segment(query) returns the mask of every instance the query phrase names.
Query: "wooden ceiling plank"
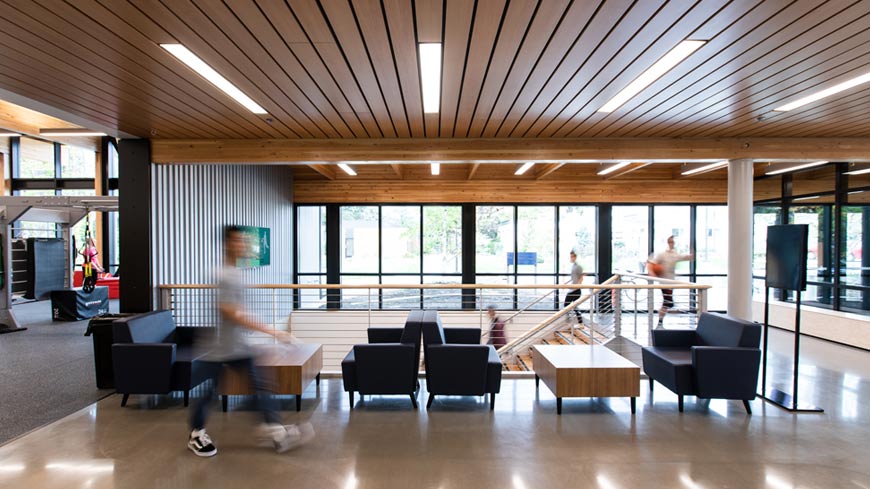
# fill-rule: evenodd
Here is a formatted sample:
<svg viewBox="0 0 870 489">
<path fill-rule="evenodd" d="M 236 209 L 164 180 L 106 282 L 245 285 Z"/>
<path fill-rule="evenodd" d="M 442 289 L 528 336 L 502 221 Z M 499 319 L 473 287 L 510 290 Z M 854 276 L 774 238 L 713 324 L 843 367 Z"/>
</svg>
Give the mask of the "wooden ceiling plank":
<svg viewBox="0 0 870 489">
<path fill-rule="evenodd" d="M 579 70 L 588 71 L 587 62 L 599 53 L 599 47 L 608 41 L 608 34 L 625 17 L 641 19 L 644 13 L 649 17 L 660 7 L 664 0 L 653 0 L 646 2 L 633 2 L 626 0 L 619 0 L 606 3 L 597 10 L 587 12 L 588 16 L 582 24 L 572 22 L 571 29 L 572 33 L 580 33 L 573 44 L 555 45 L 558 55 L 550 57 L 547 62 L 537 67 L 517 97 L 505 119 L 504 123 L 497 134 L 501 137 L 509 137 L 517 132 L 517 126 L 524 123 L 525 116 L 533 106 L 540 108 L 547 106 L 547 102 L 557 95 L 557 87 L 563 87 Z M 638 8 L 631 8 L 636 4 Z"/>
<path fill-rule="evenodd" d="M 571 45 L 577 41 L 579 33 L 600 6 L 601 0 L 595 3 L 585 2 L 568 2 L 563 0 L 542 3 L 533 20 L 522 46 L 498 96 L 482 134 L 485 138 L 496 136 L 514 105 L 517 98 L 527 83 L 545 83 L 539 77 L 546 77 L 547 72 L 551 73 L 563 58 Z"/>
<path fill-rule="evenodd" d="M 416 17 L 415 22 L 417 34 L 417 42 L 422 43 L 435 42 L 442 43 L 442 28 L 443 6 L 442 0 L 415 0 L 414 4 Z M 434 138 L 439 136 L 440 130 L 440 120 L 439 113 L 423 113 L 423 119 L 426 137 Z"/>
<path fill-rule="evenodd" d="M 719 93 L 713 94 L 705 93 L 704 98 L 685 110 L 681 118 L 674 118 L 674 122 L 682 122 L 691 119 L 698 127 L 698 133 L 710 123 L 715 124 L 712 108 L 716 106 L 716 102 L 722 99 L 730 103 L 727 107 L 737 115 L 746 115 L 747 110 L 740 110 L 741 100 L 749 100 L 751 105 L 752 119 L 762 112 L 765 104 L 769 104 L 773 107 L 781 105 L 784 93 L 811 90 L 813 86 L 822 82 L 822 78 L 838 72 L 835 66 L 819 67 L 847 53 L 841 53 L 830 58 L 825 59 L 818 41 L 848 40 L 855 35 L 866 37 L 866 29 L 855 31 L 848 28 L 838 28 L 829 36 L 824 34 L 831 31 L 820 31 L 817 24 L 800 36 L 784 45 L 777 46 L 775 50 L 793 50 L 790 56 L 784 58 L 769 52 L 745 66 L 738 64 L 740 68 L 732 75 L 716 85 L 711 86 L 719 89 Z M 862 13 L 866 18 L 870 18 L 870 4 Z M 740 87 L 742 92 L 738 96 L 734 96 L 734 86 Z M 725 80 L 733 81 L 732 86 L 722 87 Z M 754 80 L 751 87 L 745 86 L 747 80 Z M 845 18 L 852 19 L 851 13 L 847 12 Z M 775 68 L 780 68 L 779 72 L 771 74 Z M 859 27 L 853 21 L 851 28 Z M 758 69 L 755 73 L 747 74 L 753 69 Z M 738 74 L 745 77 L 737 81 Z M 866 43 L 863 48 L 862 53 L 866 53 Z M 782 70 L 783 65 L 792 69 Z M 761 94 L 768 92 L 767 97 Z M 793 63 L 788 67 L 787 62 Z"/>
<path fill-rule="evenodd" d="M 617 170 L 602 177 L 605 180 L 612 180 L 623 176 L 636 171 L 642 168 L 646 167 L 650 165 L 650 163 L 639 162 L 637 163 L 633 163 L 621 169 Z"/>
<path fill-rule="evenodd" d="M 586 67 L 597 70 L 592 78 L 575 75 L 550 104 L 555 114 L 545 110 L 540 118 L 523 133 L 531 137 L 564 137 L 582 124 L 607 117 L 597 111 L 610 99 L 686 38 L 701 25 L 708 21 L 723 4 L 718 0 L 701 0 L 693 5 L 689 2 L 670 2 L 663 6 L 633 38 L 622 46 L 608 47 L 604 54 L 603 65 L 598 60 L 590 61 Z M 621 38 L 621 24 L 614 32 L 617 40 Z M 637 20 L 628 20 L 627 25 L 637 24 Z"/>
<path fill-rule="evenodd" d="M 390 164 L 390 168 L 391 167 L 393 171 L 399 179 L 403 179 L 403 165 L 399 164 Z"/>
<path fill-rule="evenodd" d="M 385 0 L 383 4 L 386 16 L 395 64 L 398 74 L 405 109 L 412 137 L 422 137 L 426 136 L 423 113 L 420 76 L 418 67 L 417 44 L 415 37 L 415 20 L 411 4 L 405 0 Z"/>
<path fill-rule="evenodd" d="M 441 87 L 440 134 L 443 138 L 453 134 L 456 119 L 462 80 L 466 65 L 466 56 L 475 2 L 459 1 L 447 1 L 442 54 L 443 61 Z"/>
<path fill-rule="evenodd" d="M 477 162 L 479 163 L 472 163 L 470 164 L 467 176 L 467 180 L 472 180 L 474 176 L 477 172 L 481 165 L 481 163 Z"/>
<path fill-rule="evenodd" d="M 542 166 L 537 172 L 535 176 L 537 180 L 541 180 L 547 177 L 564 166 L 567 163 L 551 163 Z"/>
<path fill-rule="evenodd" d="M 250 46 L 253 51 L 247 54 L 252 58 L 265 59 L 270 56 L 274 63 L 258 63 L 261 67 L 265 64 L 266 74 L 278 84 L 290 88 L 294 99 L 302 97 L 309 103 L 328 124 L 330 129 L 343 138 L 358 137 L 341 115 L 338 107 L 334 105 L 332 99 L 325 94 L 320 83 L 309 73 L 309 67 L 301 63 L 273 23 L 273 19 L 296 23 L 285 4 L 282 12 L 275 12 L 276 15 L 270 16 L 251 5 L 249 0 L 228 0 L 226 4 L 248 31 L 257 34 Z M 323 81 L 327 83 L 331 81 L 331 77 L 324 77 Z M 343 95 L 337 99 L 343 103 Z M 297 34 L 302 32 L 296 25 Z M 345 109 L 349 108 L 345 102 Z"/>
<path fill-rule="evenodd" d="M 226 66 L 228 70 L 238 71 L 240 88 L 252 92 L 260 91 L 267 97 L 260 103 L 276 119 L 280 119 L 280 112 L 269 108 L 269 101 L 288 114 L 294 114 L 294 118 L 304 126 L 306 130 L 317 137 L 340 137 L 339 132 L 324 113 L 311 100 L 287 74 L 273 57 L 269 49 L 264 49 L 258 40 L 240 21 L 225 3 L 206 0 L 177 0 L 170 3 L 169 8 L 184 22 L 197 26 L 197 31 L 203 29 L 211 35 L 202 39 L 218 51 L 217 64 Z M 256 34 L 265 37 L 269 30 Z"/>
<path fill-rule="evenodd" d="M 489 68 L 477 101 L 473 116 L 466 137 L 481 137 L 484 128 L 489 118 L 496 100 L 515 61 L 536 11 L 541 8 L 541 3 L 529 2 L 510 2 L 502 27 L 498 35 L 498 40 L 490 62 Z"/>
<path fill-rule="evenodd" d="M 253 114 L 225 95 L 201 83 L 194 83 L 177 73 L 177 62 L 153 44 L 160 42 L 174 41 L 163 29 L 128 2 L 114 2 L 109 9 L 95 0 L 82 0 L 76 4 L 86 10 L 99 25 L 104 38 L 112 39 L 110 43 L 97 43 L 92 47 L 102 58 L 119 61 L 123 67 L 112 70 L 125 76 L 130 72 L 131 79 L 142 79 L 135 85 L 141 89 L 147 88 L 154 96 L 177 106 L 179 110 L 202 114 L 216 126 L 235 137 L 299 137 L 296 133 L 289 130 L 280 131 Z"/>
<path fill-rule="evenodd" d="M 411 137 L 411 130 L 408 118 L 408 110 L 405 104 L 397 72 L 395 56 L 388 34 L 386 20 L 379 1 L 367 0 L 351 0 L 352 7 L 345 14 L 355 17 L 360 27 L 364 42 L 380 87 L 395 127 L 399 137 Z M 414 21 L 409 5 L 404 17 L 399 23 L 410 23 Z M 418 138 L 423 135 L 422 114 L 415 134 Z M 393 14 L 399 14 L 403 11 L 394 10 Z"/>
<path fill-rule="evenodd" d="M 188 0 L 181 0 L 167 4 L 157 3 L 151 0 L 127 0 L 143 12 L 147 12 L 148 17 L 165 31 L 164 35 L 185 46 L 268 111 L 275 121 L 272 126 L 279 130 L 283 127 L 300 137 L 321 137 L 325 136 L 292 101 L 287 100 L 272 83 L 263 83 L 262 89 L 248 78 L 248 74 L 252 75 L 259 71 L 255 64 L 240 52 L 230 40 Z M 178 73 L 192 83 L 202 82 L 198 75 L 178 61 Z M 195 31 L 191 29 L 190 24 L 197 26 Z M 232 61 L 224 56 L 233 56 Z"/>
<path fill-rule="evenodd" d="M 186 125 L 201 124 L 235 137 L 282 137 L 292 137 L 293 133 L 277 131 L 222 94 L 211 95 L 198 84 L 192 84 L 163 64 L 176 62 L 167 58 L 162 49 L 155 49 L 154 42 L 144 37 L 140 30 L 145 31 L 154 24 L 147 18 L 133 29 L 128 22 L 142 17 L 127 18 L 124 14 L 141 13 L 129 4 L 116 2 L 111 10 L 93 0 L 81 0 L 75 4 L 79 10 L 63 11 L 63 18 L 56 24 L 63 29 L 64 23 L 78 27 L 94 23 L 93 32 L 86 36 L 76 35 L 74 31 L 67 33 L 67 37 L 74 38 L 98 55 L 90 57 L 94 63 L 106 62 L 99 71 L 111 74 L 120 81 L 139 91 L 146 90 L 154 98 L 174 110 Z M 268 131 L 256 127 L 256 123 L 268 127 Z M 80 10 L 87 10 L 87 18 Z"/>
<path fill-rule="evenodd" d="M 455 124 L 452 133 L 452 137 L 466 137 L 480 94 L 484 80 L 487 75 L 502 21 L 506 12 L 506 0 L 477 0 L 476 5 L 476 10 L 467 57 L 473 62 L 467 63 L 462 82 Z"/>
<path fill-rule="evenodd" d="M 334 166 L 322 164 L 309 163 L 307 166 L 315 171 L 324 177 L 329 180 L 335 180 L 337 173 Z"/>
<path fill-rule="evenodd" d="M 570 80 L 561 87 L 553 87 L 544 99 L 537 99 L 540 115 L 534 122 L 530 117 L 516 126 L 515 134 L 548 137 L 569 132 L 574 123 L 596 112 L 610 98 L 683 40 L 715 11 L 715 7 L 722 4 L 716 0 L 703 0 L 699 2 L 668 2 L 653 11 L 637 9 L 641 4 L 635 5 L 600 45 L 580 70 L 574 73 Z M 624 38 L 628 25 L 643 26 L 629 39 Z M 645 25 L 638 19 L 649 18 Z M 654 7 L 645 2 L 644 7 Z"/>
<path fill-rule="evenodd" d="M 345 60 L 349 63 L 351 70 L 384 137 L 396 137 L 397 129 L 394 125 L 391 112 L 386 104 L 379 87 L 377 79 L 372 67 L 355 19 L 346 2 L 326 2 L 322 4 L 326 15 L 325 20 L 320 13 L 320 8 L 314 0 L 290 0 L 290 4 L 300 21 L 303 28 L 311 35 L 313 29 L 322 28 L 326 25 L 327 32 L 332 31 L 337 37 L 337 41 Z M 316 22 L 316 25 L 306 25 L 307 21 Z"/>
<path fill-rule="evenodd" d="M 767 159 L 824 159 L 840 161 L 870 161 L 870 138 L 648 138 L 530 139 L 526 138 L 450 139 L 427 139 L 273 140 L 152 140 L 152 157 L 154 162 L 246 162 L 253 163 L 329 161 L 441 161 L 445 162 L 551 160 L 559 161 L 584 160 L 622 160 L 643 161 L 667 159 L 681 161 L 746 158 Z"/>
<path fill-rule="evenodd" d="M 705 46 L 705 52 L 717 52 L 727 47 L 726 53 L 733 53 L 728 60 L 722 56 L 710 58 L 697 65 L 691 72 L 676 83 L 672 89 L 665 91 L 648 100 L 652 107 L 646 115 L 656 117 L 656 122 L 643 124 L 639 122 L 635 125 L 639 130 L 636 134 L 640 136 L 651 136 L 667 130 L 672 122 L 687 110 L 690 103 L 703 103 L 709 93 L 703 92 L 711 85 L 740 69 L 741 60 L 749 60 L 775 49 L 819 23 L 811 16 L 806 16 L 807 10 L 819 6 L 811 2 L 795 3 L 783 9 L 781 5 L 773 5 L 768 8 L 783 10 L 760 10 L 744 17 Z M 679 67 L 664 77 L 663 84 L 678 76 L 684 75 L 686 67 Z M 658 117 L 666 111 L 670 111 L 669 115 Z M 681 103 L 686 106 L 675 110 Z M 673 91 L 679 86 L 679 94 Z M 807 41 L 799 41 L 802 46 Z"/>
</svg>

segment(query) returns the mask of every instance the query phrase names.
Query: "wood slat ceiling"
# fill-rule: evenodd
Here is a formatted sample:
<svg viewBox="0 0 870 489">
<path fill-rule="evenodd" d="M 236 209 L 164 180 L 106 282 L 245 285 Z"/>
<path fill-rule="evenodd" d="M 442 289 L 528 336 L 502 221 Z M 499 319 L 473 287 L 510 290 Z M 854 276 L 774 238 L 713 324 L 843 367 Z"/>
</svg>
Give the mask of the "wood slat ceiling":
<svg viewBox="0 0 870 489">
<path fill-rule="evenodd" d="M 777 137 L 870 137 L 870 87 L 860 87 L 802 109 L 779 114 L 771 109 L 805 94 L 870 71 L 870 2 L 857 0 L 641 0 L 99 0 L 0 0 L 0 87 L 125 133 L 154 138 L 352 138 Z M 597 113 L 598 108 L 684 38 L 709 40 L 697 52 L 613 113 Z M 251 114 L 159 48 L 158 43 L 181 42 L 270 112 L 266 117 Z M 438 114 L 423 114 L 417 55 L 417 42 L 443 42 L 442 108 Z"/>
</svg>

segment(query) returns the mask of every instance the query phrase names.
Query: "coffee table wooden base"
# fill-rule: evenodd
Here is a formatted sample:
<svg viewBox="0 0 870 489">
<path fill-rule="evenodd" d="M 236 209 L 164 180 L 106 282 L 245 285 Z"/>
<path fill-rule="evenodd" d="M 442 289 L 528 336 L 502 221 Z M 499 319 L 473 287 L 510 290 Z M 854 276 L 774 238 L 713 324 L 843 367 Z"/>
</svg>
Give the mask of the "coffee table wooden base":
<svg viewBox="0 0 870 489">
<path fill-rule="evenodd" d="M 536 389 L 542 380 L 557 397 L 557 413 L 562 414 L 562 398 L 567 397 L 631 397 L 631 413 L 636 414 L 636 399 L 640 392 L 640 368 L 626 359 L 603 346 L 535 345 L 532 350 L 536 384 Z"/>
</svg>

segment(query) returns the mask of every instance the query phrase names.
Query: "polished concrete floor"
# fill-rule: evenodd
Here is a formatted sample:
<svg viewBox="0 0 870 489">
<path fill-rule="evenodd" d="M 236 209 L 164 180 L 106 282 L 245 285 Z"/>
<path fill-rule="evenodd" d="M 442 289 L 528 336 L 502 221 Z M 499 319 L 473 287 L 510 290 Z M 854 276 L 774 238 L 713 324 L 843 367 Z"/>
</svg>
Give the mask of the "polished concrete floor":
<svg viewBox="0 0 870 489">
<path fill-rule="evenodd" d="M 740 402 L 687 400 L 685 414 L 677 412 L 676 397 L 659 384 L 651 397 L 643 380 L 637 415 L 631 416 L 628 399 L 566 399 L 562 416 L 555 415 L 555 397 L 543 386 L 537 392 L 531 379 L 505 381 L 493 413 L 482 398 L 445 398 L 436 401 L 431 410 L 412 411 L 407 397 L 369 397 L 350 410 L 339 379 L 326 379 L 318 392 L 313 386 L 306 393 L 302 413 L 296 413 L 289 398 L 283 414 L 287 423 L 311 420 L 318 433 L 313 443 L 282 455 L 255 446 L 250 434 L 255 419 L 242 402 L 225 414 L 216 405 L 208 428 L 220 452 L 214 459 L 199 459 L 186 450 L 187 414 L 179 398 L 133 396 L 127 408 L 119 408 L 119 396 L 112 396 L 45 427 L 0 447 L 0 487 L 117 488 L 362 488 L 530 488 L 587 487 L 606 489 L 640 488 L 870 488 L 870 407 L 870 353 L 814 340 L 804 340 L 801 398 L 826 408 L 824 414 L 793 414 L 757 400 L 752 403 L 754 415 L 746 415 Z M 788 355 L 776 355 L 772 360 L 773 384 L 788 385 Z M 780 333 L 771 336 L 776 351 L 789 352 L 790 336 Z"/>
</svg>

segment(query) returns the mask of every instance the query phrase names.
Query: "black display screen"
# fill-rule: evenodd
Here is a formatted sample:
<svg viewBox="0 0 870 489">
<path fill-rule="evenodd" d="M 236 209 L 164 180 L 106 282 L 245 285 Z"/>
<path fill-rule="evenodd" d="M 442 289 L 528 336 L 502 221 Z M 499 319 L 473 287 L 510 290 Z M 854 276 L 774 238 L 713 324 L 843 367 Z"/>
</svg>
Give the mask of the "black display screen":
<svg viewBox="0 0 870 489">
<path fill-rule="evenodd" d="M 792 224 L 790 225 L 777 225 L 767 226 L 766 272 L 765 280 L 768 287 L 802 291 L 806 289 L 806 267 L 808 247 L 808 224 Z"/>
</svg>

